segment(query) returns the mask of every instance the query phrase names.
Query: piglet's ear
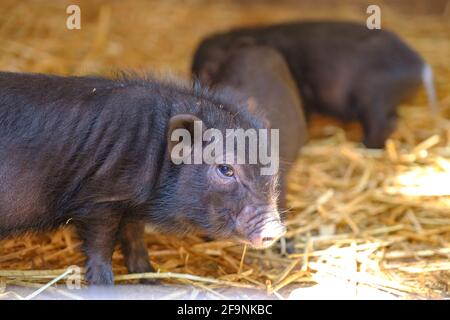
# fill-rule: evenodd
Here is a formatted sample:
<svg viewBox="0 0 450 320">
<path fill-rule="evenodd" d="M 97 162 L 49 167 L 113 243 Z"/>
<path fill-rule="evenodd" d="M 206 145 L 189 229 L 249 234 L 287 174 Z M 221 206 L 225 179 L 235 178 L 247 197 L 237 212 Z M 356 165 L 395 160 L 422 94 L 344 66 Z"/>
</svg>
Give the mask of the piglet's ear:
<svg viewBox="0 0 450 320">
<path fill-rule="evenodd" d="M 190 114 L 179 114 L 170 118 L 167 138 L 168 144 L 168 150 L 171 155 L 173 149 L 175 145 L 179 144 L 180 142 L 191 145 L 194 143 L 194 134 L 195 122 L 202 122 L 199 118 L 194 115 Z M 184 136 L 184 132 L 189 134 L 189 138 Z M 185 129 L 183 130 L 179 130 L 179 132 L 174 132 L 178 129 Z"/>
</svg>

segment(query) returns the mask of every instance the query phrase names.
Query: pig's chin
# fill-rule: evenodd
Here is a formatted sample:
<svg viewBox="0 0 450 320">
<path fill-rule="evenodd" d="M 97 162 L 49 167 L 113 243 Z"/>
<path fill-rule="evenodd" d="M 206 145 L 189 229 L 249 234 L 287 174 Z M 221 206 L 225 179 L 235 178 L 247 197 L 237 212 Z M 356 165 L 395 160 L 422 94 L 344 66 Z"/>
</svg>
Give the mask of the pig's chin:
<svg viewBox="0 0 450 320">
<path fill-rule="evenodd" d="M 254 249 L 261 250 L 266 249 L 272 246 L 276 241 L 276 240 L 269 241 L 265 242 L 255 241 L 256 240 L 241 239 L 236 240 L 240 243 L 247 245 Z"/>
</svg>

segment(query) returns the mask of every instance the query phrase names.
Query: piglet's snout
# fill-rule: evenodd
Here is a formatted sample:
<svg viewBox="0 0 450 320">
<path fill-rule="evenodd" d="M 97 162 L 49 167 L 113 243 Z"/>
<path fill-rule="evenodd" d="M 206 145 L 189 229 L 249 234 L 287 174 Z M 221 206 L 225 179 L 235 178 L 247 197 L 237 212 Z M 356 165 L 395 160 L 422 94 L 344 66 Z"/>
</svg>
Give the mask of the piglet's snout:
<svg viewBox="0 0 450 320">
<path fill-rule="evenodd" d="M 277 222 L 269 222 L 262 228 L 260 232 L 258 232 L 250 237 L 250 243 L 254 248 L 261 249 L 267 248 L 271 246 L 276 241 L 286 233 L 286 229 L 281 223 Z"/>
<path fill-rule="evenodd" d="M 272 207 L 260 207 L 248 206 L 242 211 L 237 220 L 237 230 L 241 235 L 243 243 L 249 243 L 253 248 L 262 249 L 269 247 L 287 232 L 279 217 L 278 211 Z"/>
</svg>

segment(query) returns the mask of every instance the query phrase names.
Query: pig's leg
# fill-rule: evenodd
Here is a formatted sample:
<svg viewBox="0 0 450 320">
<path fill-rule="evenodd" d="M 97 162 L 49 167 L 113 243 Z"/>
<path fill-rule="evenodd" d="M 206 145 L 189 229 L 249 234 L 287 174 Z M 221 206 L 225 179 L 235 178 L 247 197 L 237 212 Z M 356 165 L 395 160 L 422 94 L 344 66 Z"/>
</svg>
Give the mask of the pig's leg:
<svg viewBox="0 0 450 320">
<path fill-rule="evenodd" d="M 87 256 L 86 269 L 86 278 L 90 285 L 114 285 L 114 278 L 112 270 L 112 256 L 114 249 L 116 240 L 120 225 L 121 215 L 112 213 L 107 209 L 98 209 L 89 213 L 89 217 L 75 222 L 77 227 L 78 232 L 83 241 L 83 250 Z"/>
<path fill-rule="evenodd" d="M 374 100 L 373 103 L 365 105 L 361 113 L 360 118 L 363 128 L 364 133 L 363 144 L 369 148 L 384 148 L 385 142 L 389 137 L 395 128 L 397 118 L 396 109 L 388 100 Z"/>
<path fill-rule="evenodd" d="M 124 257 L 125 264 L 130 274 L 131 273 L 138 273 L 153 272 L 154 270 L 149 261 L 148 250 L 144 240 L 144 234 L 145 224 L 143 221 L 128 219 L 124 218 L 121 223 L 120 238 L 121 246 Z M 154 280 L 144 279 L 140 283 L 152 284 L 156 282 Z"/>
</svg>

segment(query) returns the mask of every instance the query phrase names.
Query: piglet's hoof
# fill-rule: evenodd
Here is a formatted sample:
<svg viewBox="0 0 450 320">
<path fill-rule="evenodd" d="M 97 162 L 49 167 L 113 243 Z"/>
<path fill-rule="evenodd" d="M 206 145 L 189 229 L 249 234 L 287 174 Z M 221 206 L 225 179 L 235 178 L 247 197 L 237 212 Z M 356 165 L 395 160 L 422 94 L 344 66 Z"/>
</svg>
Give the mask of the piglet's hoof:
<svg viewBox="0 0 450 320">
<path fill-rule="evenodd" d="M 114 277 L 111 265 L 107 265 L 104 264 L 100 265 L 88 265 L 87 267 L 86 280 L 88 281 L 89 285 L 102 286 L 110 286 L 114 285 Z"/>
<path fill-rule="evenodd" d="M 139 282 L 139 284 L 148 285 L 156 285 L 161 284 L 161 281 L 158 279 L 140 279 Z"/>
<path fill-rule="evenodd" d="M 148 260 L 142 260 L 142 262 L 146 262 L 142 264 L 138 270 L 134 269 L 130 274 L 148 273 L 152 273 L 157 271 L 148 263 Z M 154 285 L 159 284 L 162 282 L 158 279 L 150 278 L 142 278 L 137 281 L 141 284 L 148 285 Z"/>
</svg>

